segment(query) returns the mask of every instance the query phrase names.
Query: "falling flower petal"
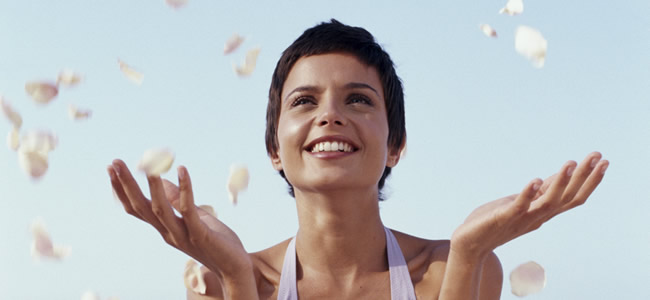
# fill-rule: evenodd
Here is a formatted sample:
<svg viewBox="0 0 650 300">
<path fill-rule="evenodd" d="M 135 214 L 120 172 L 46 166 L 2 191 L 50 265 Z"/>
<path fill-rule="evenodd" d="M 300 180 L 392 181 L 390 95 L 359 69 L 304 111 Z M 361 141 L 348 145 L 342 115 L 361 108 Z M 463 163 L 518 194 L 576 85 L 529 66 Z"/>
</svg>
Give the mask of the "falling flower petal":
<svg viewBox="0 0 650 300">
<path fill-rule="evenodd" d="M 241 44 L 244 40 L 244 38 L 236 33 L 229 38 L 225 44 L 223 54 L 226 55 L 231 53 L 235 51 Z"/>
<path fill-rule="evenodd" d="M 175 9 L 179 9 L 185 5 L 187 4 L 188 0 L 165 0 L 166 4 L 171 7 Z"/>
<path fill-rule="evenodd" d="M 510 280 L 512 292 L 515 296 L 523 297 L 540 291 L 546 286 L 546 276 L 543 267 L 532 261 L 520 265 L 513 270 L 510 274 Z"/>
<path fill-rule="evenodd" d="M 229 193 L 229 198 L 232 204 L 235 205 L 237 204 L 238 193 L 248 188 L 249 174 L 248 169 L 244 166 L 240 166 L 232 165 L 230 169 L 230 174 L 227 185 L 227 189 Z"/>
<path fill-rule="evenodd" d="M 516 31 L 515 38 L 515 48 L 517 52 L 531 61 L 534 67 L 539 68 L 543 67 L 544 65 L 547 49 L 547 42 L 539 31 L 530 27 L 524 26 L 519 26 Z"/>
<path fill-rule="evenodd" d="M 200 269 L 200 266 L 192 259 L 187 261 L 184 272 L 184 282 L 187 289 L 191 290 L 196 293 L 201 294 L 206 294 L 206 284 Z"/>
<path fill-rule="evenodd" d="M 497 33 L 496 32 L 490 25 L 486 24 L 481 24 L 480 27 L 481 30 L 486 36 L 491 37 L 497 37 Z"/>
<path fill-rule="evenodd" d="M 64 70 L 59 73 L 57 80 L 57 85 L 63 85 L 68 87 L 72 87 L 77 85 L 78 84 L 82 81 L 82 76 L 79 74 L 71 70 Z"/>
<path fill-rule="evenodd" d="M 2 96 L 0 96 L 0 105 L 1 109 L 5 115 L 13 125 L 15 128 L 19 129 L 22 125 L 23 120 L 20 114 L 13 110 L 13 109 L 9 103 L 4 100 Z"/>
<path fill-rule="evenodd" d="M 41 153 L 46 154 L 50 151 L 54 150 L 58 144 L 58 138 L 53 133 L 46 131 L 29 131 L 21 137 L 19 150 L 26 152 L 37 152 Z"/>
<path fill-rule="evenodd" d="M 69 117 L 73 120 L 82 120 L 86 119 L 90 117 L 92 113 L 90 110 L 82 110 L 71 104 L 68 107 L 68 111 Z"/>
<path fill-rule="evenodd" d="M 56 97 L 58 93 L 58 89 L 56 85 L 52 83 L 46 82 L 29 82 L 25 84 L 25 90 L 29 96 L 39 104 L 47 104 Z"/>
<path fill-rule="evenodd" d="M 60 260 L 70 254 L 70 247 L 54 246 L 48 233 L 41 219 L 37 219 L 31 224 L 31 229 L 33 240 L 31 250 L 33 258 L 37 260 L 41 258 L 47 258 L 56 260 Z"/>
<path fill-rule="evenodd" d="M 199 208 L 206 212 L 207 213 L 215 218 L 217 218 L 217 215 L 213 207 L 209 205 L 199 205 Z"/>
<path fill-rule="evenodd" d="M 508 0 L 507 5 L 498 12 L 501 14 L 506 14 L 512 16 L 520 14 L 523 12 L 523 0 Z"/>
<path fill-rule="evenodd" d="M 19 133 L 17 128 L 13 127 L 11 131 L 9 133 L 7 137 L 7 143 L 9 148 L 14 151 L 18 150 L 20 142 L 19 139 Z"/>
<path fill-rule="evenodd" d="M 141 73 L 133 69 L 128 65 L 122 61 L 118 59 L 118 64 L 119 62 L 120 69 L 123 73 L 129 80 L 137 85 L 142 85 L 144 77 L 145 76 Z"/>
<path fill-rule="evenodd" d="M 34 178 L 39 178 L 44 175 L 47 170 L 49 166 L 48 159 L 48 155 L 40 152 L 35 152 L 21 151 L 19 146 L 18 152 L 18 156 L 19 164 L 26 174 Z"/>
<path fill-rule="evenodd" d="M 95 292 L 91 291 L 87 291 L 82 295 L 81 300 L 100 300 L 100 297 Z"/>
<path fill-rule="evenodd" d="M 261 49 L 259 48 L 255 48 L 250 50 L 246 53 L 246 58 L 244 64 L 241 66 L 237 66 L 233 64 L 236 73 L 240 76 L 248 76 L 254 71 L 256 64 L 257 58 Z"/>
<path fill-rule="evenodd" d="M 151 176 L 158 176 L 161 174 L 166 173 L 170 169 L 175 157 L 171 151 L 167 149 L 150 149 L 145 151 L 141 160 L 137 168 L 143 171 L 148 175 Z"/>
</svg>

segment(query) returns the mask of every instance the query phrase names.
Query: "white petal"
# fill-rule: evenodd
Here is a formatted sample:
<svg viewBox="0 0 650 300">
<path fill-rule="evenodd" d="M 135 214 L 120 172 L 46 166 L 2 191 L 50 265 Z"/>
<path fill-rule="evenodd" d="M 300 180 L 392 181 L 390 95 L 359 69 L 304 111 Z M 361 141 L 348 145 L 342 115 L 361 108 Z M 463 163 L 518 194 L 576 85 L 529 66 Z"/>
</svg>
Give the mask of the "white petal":
<svg viewBox="0 0 650 300">
<path fill-rule="evenodd" d="M 0 96 L 0 105 L 1 109 L 5 115 L 13 125 L 13 126 L 19 130 L 22 125 L 23 120 L 19 113 L 16 112 L 7 101 L 4 100 L 2 96 Z"/>
<path fill-rule="evenodd" d="M 545 59 L 547 51 L 547 42 L 539 31 L 530 27 L 524 26 L 519 26 L 516 31 L 515 36 L 515 49 L 518 53 L 532 61 L 534 67 L 540 68 L 544 66 Z"/>
<path fill-rule="evenodd" d="M 29 96 L 39 104 L 47 104 L 56 97 L 58 93 L 58 89 L 56 85 L 48 82 L 41 81 L 39 82 L 27 82 L 25 85 L 25 90 Z"/>
<path fill-rule="evenodd" d="M 92 112 L 89 110 L 82 110 L 71 104 L 69 104 L 68 109 L 68 113 L 69 117 L 73 120 L 82 120 L 87 119 L 91 116 Z"/>
<path fill-rule="evenodd" d="M 118 63 L 120 67 L 120 69 L 126 77 L 126 78 L 137 85 L 141 85 L 143 83 L 144 75 L 141 73 L 133 69 L 128 65 L 122 61 L 118 59 Z"/>
<path fill-rule="evenodd" d="M 63 85 L 68 87 L 72 87 L 75 86 L 81 82 L 83 78 L 81 75 L 71 70 L 62 70 L 59 74 L 57 80 L 57 85 Z"/>
<path fill-rule="evenodd" d="M 7 137 L 7 141 L 8 147 L 12 150 L 17 151 L 19 147 L 20 142 L 19 139 L 19 135 L 18 131 L 16 127 L 13 127 L 11 131 L 9 133 Z"/>
<path fill-rule="evenodd" d="M 42 219 L 38 218 L 32 222 L 31 226 L 31 230 L 33 238 L 32 246 L 31 248 L 33 259 L 47 258 L 56 260 L 60 260 L 65 257 L 69 255 L 70 251 L 69 247 L 54 246 L 51 240 L 50 236 L 44 226 Z"/>
<path fill-rule="evenodd" d="M 213 207 L 209 205 L 199 205 L 199 208 L 206 212 L 207 213 L 215 218 L 217 218 L 217 215 Z"/>
<path fill-rule="evenodd" d="M 58 139 L 53 133 L 46 131 L 29 131 L 21 137 L 19 151 L 28 152 L 38 152 L 43 154 L 47 154 L 50 151 L 54 150 L 58 144 Z"/>
<path fill-rule="evenodd" d="M 504 8 L 503 8 L 498 12 L 501 14 L 507 14 L 511 16 L 517 15 L 523 13 L 523 0 L 509 0 Z"/>
<path fill-rule="evenodd" d="M 18 147 L 18 156 L 19 164 L 25 173 L 33 178 L 39 178 L 44 175 L 48 168 L 48 157 L 46 153 L 39 152 L 35 151 L 21 151 L 22 147 Z"/>
<path fill-rule="evenodd" d="M 225 44 L 224 49 L 224 55 L 231 53 L 237 49 L 241 44 L 244 40 L 245 39 L 236 33 L 229 38 Z"/>
<path fill-rule="evenodd" d="M 510 274 L 510 281 L 512 293 L 517 296 L 522 297 L 541 291 L 546 286 L 546 276 L 543 267 L 532 261 L 520 265 L 513 270 Z"/>
<path fill-rule="evenodd" d="M 184 283 L 187 289 L 191 290 L 196 293 L 201 294 L 206 294 L 206 284 L 204 280 L 203 275 L 201 272 L 200 267 L 193 259 L 187 261 L 184 272 Z"/>
<path fill-rule="evenodd" d="M 261 49 L 259 48 L 255 48 L 250 50 L 246 53 L 246 58 L 244 64 L 240 66 L 233 65 L 234 68 L 236 73 L 240 76 L 248 76 L 254 71 L 256 64 L 257 58 Z"/>
<path fill-rule="evenodd" d="M 237 199 L 238 193 L 248 188 L 249 174 L 247 167 L 243 166 L 232 165 L 230 169 L 230 174 L 227 185 L 227 189 L 229 193 L 229 198 L 232 204 L 235 205 L 237 204 Z"/>
<path fill-rule="evenodd" d="M 165 0 L 166 4 L 171 7 L 175 9 L 179 9 L 185 5 L 187 4 L 188 0 Z"/>
<path fill-rule="evenodd" d="M 153 176 L 158 176 L 161 174 L 166 173 L 170 169 L 175 157 L 173 153 L 168 149 L 150 149 L 145 151 L 141 160 L 137 168 L 143 171 L 148 175 Z"/>
<path fill-rule="evenodd" d="M 100 297 L 95 292 L 91 291 L 87 291 L 83 294 L 82 295 L 81 300 L 100 300 Z"/>
<path fill-rule="evenodd" d="M 486 36 L 491 37 L 497 37 L 497 33 L 496 32 L 490 25 L 486 24 L 481 24 L 480 27 L 481 30 Z"/>
</svg>

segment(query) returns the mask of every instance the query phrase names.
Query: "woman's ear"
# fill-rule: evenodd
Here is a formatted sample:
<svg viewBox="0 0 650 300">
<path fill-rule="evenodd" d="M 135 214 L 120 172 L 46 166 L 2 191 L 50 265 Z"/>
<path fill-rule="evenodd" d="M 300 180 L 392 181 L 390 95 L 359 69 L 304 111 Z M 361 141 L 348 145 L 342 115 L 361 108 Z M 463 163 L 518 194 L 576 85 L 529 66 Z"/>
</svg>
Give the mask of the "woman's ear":
<svg viewBox="0 0 650 300">
<path fill-rule="evenodd" d="M 277 171 L 282 171 L 283 169 L 280 157 L 279 156 L 277 151 L 269 157 L 271 157 L 271 162 L 273 166 L 273 168 Z"/>
<path fill-rule="evenodd" d="M 391 168 L 395 167 L 398 163 L 400 159 L 400 158 L 404 156 L 406 152 L 406 142 L 405 138 L 400 146 L 401 147 L 394 148 L 396 147 L 391 147 L 389 148 L 386 166 Z"/>
</svg>

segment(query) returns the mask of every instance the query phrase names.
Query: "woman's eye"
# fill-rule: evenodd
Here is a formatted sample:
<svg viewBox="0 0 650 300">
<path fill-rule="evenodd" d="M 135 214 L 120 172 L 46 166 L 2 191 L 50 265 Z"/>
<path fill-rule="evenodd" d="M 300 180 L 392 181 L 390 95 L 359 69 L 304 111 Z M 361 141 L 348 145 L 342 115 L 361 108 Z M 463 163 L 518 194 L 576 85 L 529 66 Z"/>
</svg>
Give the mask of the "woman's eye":
<svg viewBox="0 0 650 300">
<path fill-rule="evenodd" d="M 315 102 L 311 99 L 306 97 L 301 97 L 299 98 L 298 98 L 293 102 L 291 106 L 293 107 L 302 105 L 307 104 L 312 104 Z"/>
<path fill-rule="evenodd" d="M 369 105 L 372 105 L 372 101 L 368 98 L 364 96 L 360 95 L 353 95 L 349 98 L 348 102 L 353 104 L 357 103 Z"/>
</svg>

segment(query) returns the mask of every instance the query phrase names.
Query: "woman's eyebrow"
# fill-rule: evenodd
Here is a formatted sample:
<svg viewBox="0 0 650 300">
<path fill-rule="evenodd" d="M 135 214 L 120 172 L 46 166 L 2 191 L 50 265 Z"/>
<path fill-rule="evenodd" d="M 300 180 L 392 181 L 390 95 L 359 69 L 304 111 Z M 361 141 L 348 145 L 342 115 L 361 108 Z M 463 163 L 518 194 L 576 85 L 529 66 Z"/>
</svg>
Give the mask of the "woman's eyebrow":
<svg viewBox="0 0 650 300">
<path fill-rule="evenodd" d="M 365 83 L 355 82 L 351 82 L 343 86 L 347 89 L 354 89 L 363 88 L 372 90 L 377 96 L 381 98 L 381 97 L 376 89 L 375 89 L 371 86 Z"/>
<path fill-rule="evenodd" d="M 292 91 L 288 93 L 284 100 L 286 101 L 293 93 L 300 92 L 306 92 L 304 91 L 311 92 L 318 92 L 320 89 L 318 87 L 311 85 L 307 85 L 303 86 L 300 86 L 292 90 Z"/>
</svg>

